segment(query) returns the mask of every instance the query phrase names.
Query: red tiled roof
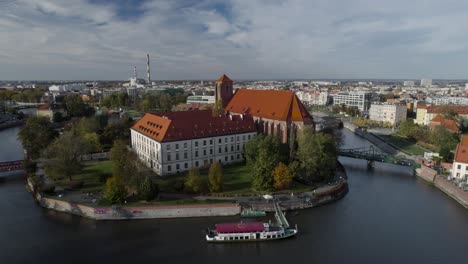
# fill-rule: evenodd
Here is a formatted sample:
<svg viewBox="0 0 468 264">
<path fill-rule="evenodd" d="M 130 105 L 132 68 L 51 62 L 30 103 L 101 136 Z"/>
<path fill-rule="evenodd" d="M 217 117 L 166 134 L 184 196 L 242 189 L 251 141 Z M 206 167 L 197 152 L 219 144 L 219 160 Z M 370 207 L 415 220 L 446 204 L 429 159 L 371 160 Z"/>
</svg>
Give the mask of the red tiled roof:
<svg viewBox="0 0 468 264">
<path fill-rule="evenodd" d="M 245 222 L 243 223 L 226 223 L 216 224 L 216 231 L 219 233 L 235 233 L 254 232 L 260 232 L 264 231 L 264 224 L 261 222 Z"/>
<path fill-rule="evenodd" d="M 460 145 L 468 147 L 468 135 L 462 135 L 460 143 Z"/>
<path fill-rule="evenodd" d="M 428 114 L 429 113 L 437 113 L 435 114 L 442 113 L 448 110 L 452 110 L 458 114 L 468 114 L 468 106 L 456 106 L 440 105 L 434 106 L 434 105 L 432 106 L 426 106 Z M 418 108 L 420 108 L 419 106 L 418 104 Z"/>
<path fill-rule="evenodd" d="M 217 82 L 233 82 L 229 77 L 224 74 L 215 81 Z"/>
<path fill-rule="evenodd" d="M 446 129 L 450 130 L 454 132 L 459 132 L 460 130 L 458 126 L 454 120 L 448 119 L 443 117 L 439 114 L 438 114 L 430 121 L 433 123 L 439 123 L 439 125 Z"/>
<path fill-rule="evenodd" d="M 37 108 L 39 109 L 36 110 L 49 110 L 50 106 L 49 103 L 46 103 L 44 104 Z"/>
<path fill-rule="evenodd" d="M 455 158 L 453 159 L 457 162 L 464 163 L 468 163 L 468 146 L 458 145 L 456 151 Z"/>
<path fill-rule="evenodd" d="M 284 121 L 302 121 L 306 123 L 312 122 L 312 117 L 305 108 L 301 101 L 297 97 L 294 92 L 290 91 L 268 90 L 258 90 L 238 89 L 228 104 L 225 108 L 226 113 L 228 111 L 232 113 L 242 114 L 244 113 L 251 114 L 252 116 Z"/>
<path fill-rule="evenodd" d="M 194 110 L 192 111 L 186 111 L 159 113 L 146 113 L 131 129 L 149 137 L 159 142 L 166 142 L 218 136 L 242 133 L 257 132 L 251 115 L 235 116 L 224 115 L 213 118 L 211 110 Z"/>
</svg>

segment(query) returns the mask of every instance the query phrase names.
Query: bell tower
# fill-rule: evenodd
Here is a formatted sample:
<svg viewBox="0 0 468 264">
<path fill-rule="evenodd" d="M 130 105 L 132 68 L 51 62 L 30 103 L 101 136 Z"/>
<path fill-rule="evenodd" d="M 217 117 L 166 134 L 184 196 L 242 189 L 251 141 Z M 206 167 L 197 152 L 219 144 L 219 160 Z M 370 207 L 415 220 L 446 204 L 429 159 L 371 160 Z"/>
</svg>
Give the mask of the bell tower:
<svg viewBox="0 0 468 264">
<path fill-rule="evenodd" d="M 222 99 L 223 103 L 223 107 L 224 107 L 228 104 L 231 99 L 233 95 L 233 82 L 229 77 L 224 74 L 219 78 L 218 78 L 215 84 L 215 98 L 216 102 L 221 99 Z"/>
</svg>

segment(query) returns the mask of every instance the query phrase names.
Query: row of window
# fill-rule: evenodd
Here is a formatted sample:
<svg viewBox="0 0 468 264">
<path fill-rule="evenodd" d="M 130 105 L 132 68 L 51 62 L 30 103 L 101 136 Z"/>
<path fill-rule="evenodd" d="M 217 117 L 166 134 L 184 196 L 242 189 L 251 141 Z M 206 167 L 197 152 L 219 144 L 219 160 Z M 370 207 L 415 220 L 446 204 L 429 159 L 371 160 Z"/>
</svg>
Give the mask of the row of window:
<svg viewBox="0 0 468 264">
<path fill-rule="evenodd" d="M 251 138 L 251 135 L 242 135 L 242 139 L 243 141 L 252 139 Z M 202 146 L 206 146 L 208 142 L 207 140 L 200 141 L 204 145 Z M 195 148 L 199 146 L 199 141 L 195 141 L 194 144 Z M 184 149 L 187 149 L 188 145 L 188 144 L 186 141 L 183 145 Z M 167 150 L 171 150 L 171 144 L 167 144 L 166 148 Z M 234 142 L 234 136 L 231 136 L 230 139 L 230 143 Z M 179 149 L 179 145 L 177 142 L 175 145 L 175 149 L 177 150 Z M 210 139 L 209 141 L 209 145 L 213 145 L 213 139 Z M 224 143 L 226 143 L 228 142 L 228 138 L 226 136 L 224 139 Z M 223 143 L 222 142 L 222 138 L 219 138 L 218 141 L 219 144 Z M 237 141 L 240 141 L 240 137 L 238 134 L 237 139 Z"/>
<path fill-rule="evenodd" d="M 199 152 L 197 149 L 194 153 L 194 157 L 197 158 L 199 157 Z M 167 161 L 171 161 L 171 158 L 172 156 L 169 152 L 167 155 Z M 178 152 L 176 152 L 175 155 L 175 160 L 179 160 L 180 158 L 178 157 L 180 157 Z M 208 155 L 207 149 L 203 149 L 203 156 L 204 156 Z M 234 145 L 231 145 L 230 149 L 231 153 L 235 151 Z M 186 152 L 184 152 L 184 159 L 188 159 L 188 153 Z M 227 150 L 229 150 L 227 146 L 225 146 L 224 149 L 224 153 L 230 152 Z M 214 155 L 213 154 L 213 150 L 211 147 L 209 150 L 209 155 Z M 219 146 L 218 153 L 219 154 L 223 153 L 221 146 L 220 148 Z M 240 145 L 238 144 L 236 150 L 237 148 L 237 151 L 240 151 Z M 242 147 L 242 150 L 246 149 L 245 148 L 245 143 Z"/>
<path fill-rule="evenodd" d="M 234 161 L 234 155 L 229 156 L 225 156 L 224 158 L 224 162 Z M 213 159 L 210 159 L 208 164 L 208 160 L 205 160 L 203 165 L 213 164 Z M 173 165 L 167 165 L 167 171 L 172 173 Z M 195 167 L 199 167 L 202 165 L 199 161 L 195 161 L 194 166 Z M 181 170 L 181 168 L 180 164 L 176 164 L 175 166 L 175 170 L 177 171 Z M 188 169 L 188 162 L 184 163 L 183 169 Z M 239 154 L 238 153 L 236 157 L 238 161 L 239 160 L 241 159 L 241 155 Z M 221 159 L 217 160 L 221 163 L 223 162 Z"/>
</svg>

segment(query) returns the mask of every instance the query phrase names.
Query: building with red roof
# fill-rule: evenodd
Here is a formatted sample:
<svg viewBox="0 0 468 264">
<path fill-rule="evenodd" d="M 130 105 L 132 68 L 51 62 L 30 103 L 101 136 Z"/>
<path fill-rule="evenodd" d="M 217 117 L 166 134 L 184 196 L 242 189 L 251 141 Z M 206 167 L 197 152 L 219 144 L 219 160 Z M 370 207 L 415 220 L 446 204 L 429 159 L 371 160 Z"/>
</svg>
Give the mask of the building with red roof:
<svg viewBox="0 0 468 264">
<path fill-rule="evenodd" d="M 53 117 L 55 113 L 59 112 L 63 115 L 61 116 L 66 116 L 66 111 L 62 108 L 60 108 L 53 104 L 46 103 L 37 108 L 36 112 L 36 116 L 41 117 L 46 117 L 53 121 Z"/>
<path fill-rule="evenodd" d="M 461 117 L 468 117 L 468 106 L 443 105 L 433 105 L 429 106 L 423 105 L 418 104 L 417 109 L 417 114 L 416 118 L 415 123 L 421 125 L 429 125 L 430 121 L 438 114 L 444 114 L 452 112 L 452 113 L 456 114 Z"/>
<path fill-rule="evenodd" d="M 146 113 L 131 129 L 131 141 L 132 147 L 141 160 L 161 176 L 183 172 L 195 167 L 207 167 L 216 160 L 224 164 L 244 161 L 243 152 L 246 143 L 258 133 L 251 115 L 236 115 L 226 114 L 214 117 L 211 110 L 193 110 L 189 111 L 153 113 Z"/>
<path fill-rule="evenodd" d="M 458 133 L 461 131 L 460 130 L 457 124 L 454 120 L 445 118 L 442 115 L 438 114 L 430 121 L 429 126 L 432 129 L 439 126 L 444 128 L 453 133 Z"/>
<path fill-rule="evenodd" d="M 468 185 L 468 135 L 462 135 L 462 138 L 460 143 L 457 147 L 455 153 L 454 161 L 452 167 L 452 176 L 456 179 L 461 182 L 466 182 Z"/>
</svg>

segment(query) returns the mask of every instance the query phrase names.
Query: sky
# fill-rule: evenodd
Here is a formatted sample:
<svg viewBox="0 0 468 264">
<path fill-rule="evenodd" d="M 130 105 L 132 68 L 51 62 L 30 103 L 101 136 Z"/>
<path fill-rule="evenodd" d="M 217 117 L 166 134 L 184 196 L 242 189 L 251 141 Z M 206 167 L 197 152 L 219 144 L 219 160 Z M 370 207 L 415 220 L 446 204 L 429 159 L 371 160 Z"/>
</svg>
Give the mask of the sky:
<svg viewBox="0 0 468 264">
<path fill-rule="evenodd" d="M 216 0 L 0 0 L 0 80 L 122 80 L 130 78 L 135 65 L 141 78 L 145 76 L 147 52 L 151 57 L 151 75 L 154 80 L 215 79 L 224 72 L 233 79 L 358 79 L 362 78 L 405 79 L 468 79 L 468 1 L 459 0 Z"/>
</svg>

